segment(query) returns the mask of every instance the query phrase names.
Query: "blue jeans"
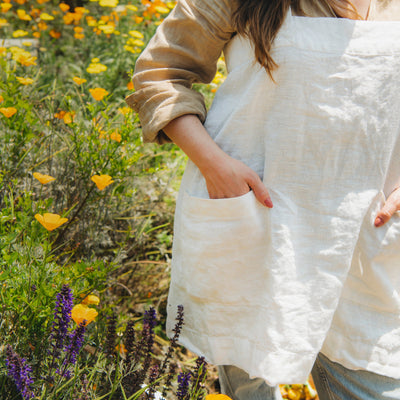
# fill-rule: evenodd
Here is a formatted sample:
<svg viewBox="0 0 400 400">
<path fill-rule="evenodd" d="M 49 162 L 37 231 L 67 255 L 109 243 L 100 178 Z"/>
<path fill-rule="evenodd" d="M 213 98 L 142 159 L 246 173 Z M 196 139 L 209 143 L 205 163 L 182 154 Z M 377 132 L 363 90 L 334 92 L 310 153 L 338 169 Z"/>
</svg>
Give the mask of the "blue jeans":
<svg viewBox="0 0 400 400">
<path fill-rule="evenodd" d="M 400 380 L 394 379 L 363 370 L 350 370 L 337 363 L 331 361 L 325 356 L 320 353 L 317 358 L 312 371 L 312 376 L 318 392 L 320 400 L 400 400 Z M 219 366 L 218 369 L 221 387 L 221 392 L 229 396 L 234 400 L 278 400 L 282 399 L 279 392 L 279 388 L 270 387 L 260 378 L 250 379 L 247 373 L 237 367 L 231 366 Z"/>
</svg>

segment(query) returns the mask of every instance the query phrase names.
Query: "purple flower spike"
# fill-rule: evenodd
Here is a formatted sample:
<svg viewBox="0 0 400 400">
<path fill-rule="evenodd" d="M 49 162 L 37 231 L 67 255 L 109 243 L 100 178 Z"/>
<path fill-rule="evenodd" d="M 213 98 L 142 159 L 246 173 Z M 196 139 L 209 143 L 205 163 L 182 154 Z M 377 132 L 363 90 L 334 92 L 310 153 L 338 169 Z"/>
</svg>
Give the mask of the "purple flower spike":
<svg viewBox="0 0 400 400">
<path fill-rule="evenodd" d="M 188 394 L 189 386 L 191 378 L 191 374 L 190 372 L 184 373 L 183 372 L 178 375 L 178 387 L 176 395 L 178 400 L 185 400 Z"/>
<path fill-rule="evenodd" d="M 67 354 L 63 364 L 68 368 L 68 364 L 73 365 L 76 363 L 76 359 L 83 345 L 84 341 L 84 336 L 86 328 L 85 327 L 85 321 L 78 326 L 70 336 L 70 341 L 68 345 L 65 350 Z"/>
<path fill-rule="evenodd" d="M 35 396 L 30 386 L 34 382 L 30 375 L 31 371 L 32 371 L 30 366 L 26 364 L 26 360 L 22 358 L 8 345 L 6 349 L 6 365 L 8 370 L 8 374 L 14 381 L 18 389 L 21 393 L 24 400 L 31 399 Z"/>
<path fill-rule="evenodd" d="M 71 311 L 73 307 L 73 298 L 72 293 L 68 285 L 63 285 L 61 291 L 57 295 L 56 299 L 56 303 L 54 313 L 54 320 L 52 328 L 51 338 L 53 341 L 52 345 L 53 347 L 53 358 L 59 358 L 65 342 L 68 336 L 68 327 L 71 320 Z"/>
<path fill-rule="evenodd" d="M 154 307 L 150 307 L 149 310 L 145 311 L 144 315 L 144 319 L 143 324 L 148 326 L 151 331 L 153 330 L 156 325 L 156 311 Z"/>
</svg>

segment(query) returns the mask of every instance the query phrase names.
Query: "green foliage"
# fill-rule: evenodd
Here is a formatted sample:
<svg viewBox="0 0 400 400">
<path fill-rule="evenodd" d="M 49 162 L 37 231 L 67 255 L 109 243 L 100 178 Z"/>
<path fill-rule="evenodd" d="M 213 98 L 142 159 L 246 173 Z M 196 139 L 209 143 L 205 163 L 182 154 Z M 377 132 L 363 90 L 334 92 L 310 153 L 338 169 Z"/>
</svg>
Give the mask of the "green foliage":
<svg viewBox="0 0 400 400">
<path fill-rule="evenodd" d="M 137 0 L 122 5 L 112 0 L 83 1 L 84 8 L 71 8 L 54 0 L 13 1 L 0 4 L 0 339 L 0 392 L 5 400 L 21 399 L 21 392 L 7 372 L 5 360 L 10 348 L 31 366 L 37 399 L 129 399 L 149 397 L 136 385 L 149 383 L 148 369 L 129 391 L 123 384 L 129 374 L 140 370 L 145 362 L 152 366 L 162 362 L 150 352 L 144 352 L 131 371 L 127 371 L 123 352 L 107 353 L 107 317 L 117 306 L 120 317 L 120 334 L 124 332 L 129 321 L 136 321 L 140 328 L 144 310 L 154 302 L 159 304 L 161 319 L 155 329 L 158 340 L 162 342 L 165 311 L 162 305 L 166 294 L 172 239 L 172 218 L 176 191 L 186 158 L 174 145 L 143 145 L 139 121 L 135 113 L 126 106 L 124 99 L 133 89 L 127 89 L 136 59 L 162 19 L 173 6 L 170 2 Z M 88 294 L 95 293 L 102 299 L 97 320 L 86 328 L 85 350 L 80 352 L 70 379 L 57 376 L 49 358 L 56 295 L 65 284 L 71 288 L 76 305 Z M 47 212 L 66 219 L 57 229 L 43 221 Z M 202 398 L 202 382 L 193 383 L 186 399 Z M 112 182 L 104 188 L 97 186 L 91 178 L 96 175 L 107 175 Z M 41 183 L 34 176 L 37 172 L 56 178 L 48 183 Z M 198 87 L 210 99 L 218 81 L 209 86 Z M 152 385 L 161 389 L 164 376 L 158 376 Z M 136 351 L 143 345 L 139 331 Z M 79 6 L 81 2 L 70 0 L 68 5 Z M 100 89 L 106 90 L 104 97 L 95 92 Z M 56 376 L 55 380 L 47 380 L 46 375 Z M 118 335 L 117 346 L 123 345 Z M 3 43 L 3 39 L 19 41 Z"/>
</svg>

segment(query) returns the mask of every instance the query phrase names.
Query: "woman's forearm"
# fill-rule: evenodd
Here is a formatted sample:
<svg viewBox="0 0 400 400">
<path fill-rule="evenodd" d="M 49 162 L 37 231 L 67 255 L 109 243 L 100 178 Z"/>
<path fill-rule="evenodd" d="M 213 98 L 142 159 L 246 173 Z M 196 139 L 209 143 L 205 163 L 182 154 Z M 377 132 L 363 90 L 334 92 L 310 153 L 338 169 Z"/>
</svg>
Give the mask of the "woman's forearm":
<svg viewBox="0 0 400 400">
<path fill-rule="evenodd" d="M 250 168 L 240 161 L 232 158 L 221 149 L 210 136 L 196 115 L 184 115 L 172 121 L 163 129 L 167 136 L 184 151 L 191 160 L 199 169 L 206 181 L 208 191 L 210 198 L 225 198 L 236 197 L 245 194 L 251 189 L 259 201 L 264 205 L 268 207 L 272 207 L 272 202 L 266 188 L 258 175 Z"/>
<path fill-rule="evenodd" d="M 163 130 L 172 141 L 181 148 L 205 176 L 214 165 L 218 165 L 226 155 L 219 147 L 210 136 L 196 115 L 185 115 L 171 121 Z"/>
</svg>

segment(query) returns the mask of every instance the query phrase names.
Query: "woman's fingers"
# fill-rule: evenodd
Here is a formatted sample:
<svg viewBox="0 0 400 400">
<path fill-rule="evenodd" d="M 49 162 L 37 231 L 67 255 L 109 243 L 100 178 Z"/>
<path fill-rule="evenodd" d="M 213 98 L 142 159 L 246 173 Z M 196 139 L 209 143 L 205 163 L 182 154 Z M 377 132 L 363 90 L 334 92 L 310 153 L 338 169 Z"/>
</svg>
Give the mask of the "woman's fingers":
<svg viewBox="0 0 400 400">
<path fill-rule="evenodd" d="M 377 214 L 374 224 L 376 227 L 380 227 L 390 220 L 394 213 L 400 210 L 400 187 L 392 192 L 387 199 L 384 205 L 381 209 Z"/>
<path fill-rule="evenodd" d="M 253 190 L 255 196 L 260 203 L 265 206 L 269 208 L 273 208 L 273 204 L 268 191 L 264 184 L 261 180 L 258 175 L 255 175 L 248 183 L 249 187 Z"/>
</svg>

